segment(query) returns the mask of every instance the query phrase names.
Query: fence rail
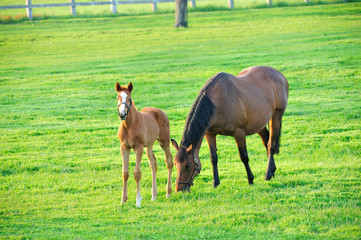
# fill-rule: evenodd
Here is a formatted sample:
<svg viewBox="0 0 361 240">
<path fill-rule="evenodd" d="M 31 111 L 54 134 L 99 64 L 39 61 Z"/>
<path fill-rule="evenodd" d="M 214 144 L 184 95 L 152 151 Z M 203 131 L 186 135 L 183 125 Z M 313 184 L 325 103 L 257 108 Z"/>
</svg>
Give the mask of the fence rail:
<svg viewBox="0 0 361 240">
<path fill-rule="evenodd" d="M 7 9 L 19 9 L 23 8 L 27 9 L 27 15 L 28 19 L 32 20 L 33 16 L 32 11 L 33 8 L 37 8 L 60 7 L 70 7 L 71 13 L 76 17 L 76 7 L 81 6 L 110 5 L 112 13 L 117 14 L 117 5 L 128 4 L 152 4 L 152 9 L 155 13 L 157 10 L 157 4 L 160 3 L 174 2 L 174 0 L 141 0 L 123 1 L 111 0 L 107 1 L 93 2 L 76 2 L 76 0 L 69 0 L 69 3 L 64 3 L 42 4 L 32 4 L 32 0 L 25 0 L 27 4 L 23 5 L 16 5 L 0 6 L 0 10 Z M 194 7 L 196 6 L 196 0 L 191 0 L 191 6 Z"/>
<path fill-rule="evenodd" d="M 165 3 L 174 2 L 174 0 L 141 0 L 121 1 L 113 0 L 94 2 L 76 2 L 76 0 L 69 0 L 69 3 L 64 3 L 42 4 L 32 4 L 32 0 L 25 0 L 26 4 L 24 5 L 16 5 L 0 6 L 0 10 L 7 9 L 18 9 L 25 8 L 27 12 L 28 19 L 32 20 L 33 16 L 32 9 L 35 8 L 59 7 L 69 7 L 72 15 L 76 16 L 76 7 L 81 6 L 110 5 L 110 10 L 111 8 L 112 13 L 117 14 L 117 5 L 128 4 L 152 4 L 152 9 L 155 13 L 157 10 L 157 3 Z M 234 0 L 228 0 L 228 7 L 234 9 Z M 196 7 L 196 0 L 188 0 L 191 4 L 192 7 Z M 269 7 L 273 6 L 272 5 L 272 0 L 266 0 Z M 303 0 L 308 4 L 311 0 Z M 348 0 L 343 0 L 344 3 Z"/>
</svg>

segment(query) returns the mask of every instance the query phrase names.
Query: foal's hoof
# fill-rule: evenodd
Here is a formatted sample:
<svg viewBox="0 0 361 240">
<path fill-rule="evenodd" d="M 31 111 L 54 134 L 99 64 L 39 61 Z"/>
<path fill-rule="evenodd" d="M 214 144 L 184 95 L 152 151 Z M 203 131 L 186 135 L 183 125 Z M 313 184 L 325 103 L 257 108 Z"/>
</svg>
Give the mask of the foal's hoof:
<svg viewBox="0 0 361 240">
<path fill-rule="evenodd" d="M 136 207 L 140 208 L 141 206 L 142 197 L 136 197 Z"/>
</svg>

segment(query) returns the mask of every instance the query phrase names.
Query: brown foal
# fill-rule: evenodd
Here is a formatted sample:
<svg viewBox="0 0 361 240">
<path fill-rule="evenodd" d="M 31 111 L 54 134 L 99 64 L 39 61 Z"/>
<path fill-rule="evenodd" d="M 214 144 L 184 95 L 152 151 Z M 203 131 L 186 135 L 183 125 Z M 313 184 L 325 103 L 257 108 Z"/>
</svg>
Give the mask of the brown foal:
<svg viewBox="0 0 361 240">
<path fill-rule="evenodd" d="M 173 165 L 172 156 L 170 150 L 170 139 L 169 120 L 165 113 L 159 109 L 148 107 L 138 111 L 131 98 L 131 93 L 133 89 L 133 85 L 131 82 L 126 86 L 121 86 L 117 81 L 115 88 L 118 93 L 117 97 L 118 107 L 118 111 L 121 122 L 118 132 L 118 137 L 120 141 L 121 145 L 120 147 L 123 160 L 123 184 L 122 203 L 126 202 L 128 198 L 127 189 L 127 183 L 129 176 L 129 162 L 130 150 L 133 149 L 136 155 L 136 164 L 134 172 L 134 176 L 137 185 L 136 204 L 137 207 L 141 207 L 141 201 L 142 199 L 140 191 L 141 172 L 140 165 L 145 146 L 147 155 L 149 159 L 149 164 L 152 171 L 152 200 L 156 200 L 157 193 L 156 178 L 157 166 L 156 159 L 153 153 L 153 146 L 156 140 L 164 151 L 165 153 L 165 160 L 168 170 L 168 179 L 166 193 L 167 198 L 170 197 L 172 191 L 171 182 L 171 176 Z"/>
</svg>

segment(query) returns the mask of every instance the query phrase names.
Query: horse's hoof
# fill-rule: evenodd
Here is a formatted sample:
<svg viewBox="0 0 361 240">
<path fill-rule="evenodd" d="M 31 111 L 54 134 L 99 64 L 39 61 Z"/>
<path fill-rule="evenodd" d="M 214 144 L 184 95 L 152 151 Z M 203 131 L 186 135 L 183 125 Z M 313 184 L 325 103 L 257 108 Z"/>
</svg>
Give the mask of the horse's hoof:
<svg viewBox="0 0 361 240">
<path fill-rule="evenodd" d="M 219 181 L 215 181 L 213 184 L 214 188 L 216 188 L 220 185 L 220 181 L 218 180 Z"/>
</svg>

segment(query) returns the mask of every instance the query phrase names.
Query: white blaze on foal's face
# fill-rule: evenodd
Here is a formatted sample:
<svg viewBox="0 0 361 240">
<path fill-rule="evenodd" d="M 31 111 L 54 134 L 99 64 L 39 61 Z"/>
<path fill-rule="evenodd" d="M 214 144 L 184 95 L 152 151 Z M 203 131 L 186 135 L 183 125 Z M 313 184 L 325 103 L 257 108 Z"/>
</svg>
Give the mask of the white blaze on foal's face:
<svg viewBox="0 0 361 240">
<path fill-rule="evenodd" d="M 119 115 L 123 121 L 124 120 L 125 120 L 127 113 L 126 105 L 127 103 L 127 99 L 128 95 L 124 92 L 120 92 L 121 102 L 119 102 L 120 106 L 119 107 Z"/>
</svg>

